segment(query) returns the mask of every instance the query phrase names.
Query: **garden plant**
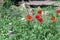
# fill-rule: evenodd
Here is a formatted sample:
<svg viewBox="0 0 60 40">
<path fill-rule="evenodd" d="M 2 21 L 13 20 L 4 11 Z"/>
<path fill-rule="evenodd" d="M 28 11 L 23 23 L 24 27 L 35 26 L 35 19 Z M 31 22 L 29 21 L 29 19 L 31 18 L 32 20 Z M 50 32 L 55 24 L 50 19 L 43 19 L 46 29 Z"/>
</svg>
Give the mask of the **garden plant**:
<svg viewBox="0 0 60 40">
<path fill-rule="evenodd" d="M 18 7 L 9 3 L 11 5 L 6 4 L 6 6 L 3 2 L 3 4 L 0 4 L 0 40 L 60 40 L 60 9 L 57 9 L 51 6 L 41 8 L 40 6 L 36 8 L 32 8 L 33 10 L 33 12 L 32 13 L 27 11 L 27 10 L 31 11 L 29 9 L 25 7 L 26 8 L 21 9 L 23 8 L 20 6 L 18 6 Z"/>
</svg>

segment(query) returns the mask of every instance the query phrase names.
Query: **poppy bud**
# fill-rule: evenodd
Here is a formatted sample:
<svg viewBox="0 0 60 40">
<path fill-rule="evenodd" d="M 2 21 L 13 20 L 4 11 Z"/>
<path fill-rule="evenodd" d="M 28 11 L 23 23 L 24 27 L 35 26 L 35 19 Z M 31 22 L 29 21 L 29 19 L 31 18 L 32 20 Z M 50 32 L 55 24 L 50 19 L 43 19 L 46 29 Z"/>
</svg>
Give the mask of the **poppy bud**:
<svg viewBox="0 0 60 40">
<path fill-rule="evenodd" d="M 40 22 L 42 22 L 43 19 L 38 15 L 36 15 L 35 18 Z"/>
<path fill-rule="evenodd" d="M 42 10 L 38 10 L 38 14 L 42 14 Z"/>
<path fill-rule="evenodd" d="M 56 19 L 53 15 L 51 18 L 52 22 L 53 21 Z"/>
<path fill-rule="evenodd" d="M 42 22 L 43 20 L 41 17 L 37 19 L 39 22 Z"/>
<path fill-rule="evenodd" d="M 60 13 L 60 9 L 57 9 L 56 12 L 59 13 Z"/>
<path fill-rule="evenodd" d="M 36 19 L 40 17 L 41 16 L 37 15 L 35 17 Z"/>
</svg>

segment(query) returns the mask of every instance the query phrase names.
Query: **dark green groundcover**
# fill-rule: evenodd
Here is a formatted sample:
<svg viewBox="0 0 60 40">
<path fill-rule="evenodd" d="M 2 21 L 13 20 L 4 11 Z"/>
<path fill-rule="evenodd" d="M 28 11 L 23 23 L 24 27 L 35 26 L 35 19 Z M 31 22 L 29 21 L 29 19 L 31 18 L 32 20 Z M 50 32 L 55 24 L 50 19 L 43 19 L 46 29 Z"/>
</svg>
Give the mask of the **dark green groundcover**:
<svg viewBox="0 0 60 40">
<path fill-rule="evenodd" d="M 28 12 L 27 13 L 27 8 L 26 8 L 22 11 L 20 6 L 18 7 L 17 7 L 13 5 L 12 5 L 8 8 L 3 7 L 3 4 L 0 4 L 0 40 L 60 40 L 60 14 L 56 13 L 55 8 L 53 10 L 51 6 L 44 8 L 42 8 L 42 10 L 45 14 L 45 11 L 49 11 L 47 13 L 47 15 L 42 15 L 40 16 L 44 19 L 42 20 L 44 21 L 40 22 L 37 20 L 36 20 L 35 16 L 38 10 L 39 9 L 40 9 L 40 7 L 38 8 L 32 8 L 34 11 L 34 15 L 32 15 L 32 19 L 29 21 L 26 20 L 25 17 L 26 16 Z M 56 20 L 52 22 L 50 19 L 51 15 L 55 16 L 56 18 Z M 11 6 L 12 6 L 12 7 L 11 8 Z"/>
</svg>

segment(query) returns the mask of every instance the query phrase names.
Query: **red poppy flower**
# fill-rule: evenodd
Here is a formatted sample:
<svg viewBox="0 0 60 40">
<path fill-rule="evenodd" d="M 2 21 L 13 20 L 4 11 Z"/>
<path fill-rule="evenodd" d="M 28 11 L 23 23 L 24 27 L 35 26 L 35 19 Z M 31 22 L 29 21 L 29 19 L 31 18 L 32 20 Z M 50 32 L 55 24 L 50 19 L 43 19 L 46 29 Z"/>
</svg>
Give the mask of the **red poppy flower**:
<svg viewBox="0 0 60 40">
<path fill-rule="evenodd" d="M 42 10 L 38 10 L 38 14 L 42 14 Z"/>
<path fill-rule="evenodd" d="M 36 15 L 35 18 L 40 22 L 42 22 L 43 19 L 38 15 Z"/>
<path fill-rule="evenodd" d="M 56 12 L 59 13 L 60 13 L 60 9 L 57 9 Z"/>
<path fill-rule="evenodd" d="M 31 15 L 27 15 L 26 18 L 29 22 L 32 18 L 32 16 Z"/>
<path fill-rule="evenodd" d="M 36 19 L 40 17 L 41 16 L 37 15 L 35 17 Z"/>
<path fill-rule="evenodd" d="M 43 20 L 41 17 L 37 19 L 39 22 L 42 22 Z"/>
<path fill-rule="evenodd" d="M 51 18 L 52 22 L 53 21 L 56 19 L 53 15 Z"/>
</svg>

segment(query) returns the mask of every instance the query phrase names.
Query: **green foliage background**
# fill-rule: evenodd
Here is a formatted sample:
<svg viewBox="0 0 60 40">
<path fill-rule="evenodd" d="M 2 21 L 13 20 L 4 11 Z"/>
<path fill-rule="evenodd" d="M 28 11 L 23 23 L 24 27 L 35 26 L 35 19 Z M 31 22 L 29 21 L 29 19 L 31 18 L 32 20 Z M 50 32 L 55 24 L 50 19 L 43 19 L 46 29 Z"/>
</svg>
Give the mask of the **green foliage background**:
<svg viewBox="0 0 60 40">
<path fill-rule="evenodd" d="M 38 22 L 34 17 L 34 15 L 33 15 L 33 19 L 30 22 L 29 21 L 22 21 L 21 18 L 25 17 L 27 14 L 26 13 L 27 13 L 27 8 L 22 11 L 20 9 L 22 8 L 19 6 L 19 7 L 16 7 L 16 9 L 14 9 L 13 10 L 11 9 L 12 4 L 11 5 L 9 5 L 10 3 L 7 4 L 7 3 L 6 4 L 0 4 L 0 40 L 60 40 L 60 15 L 57 16 L 57 13 L 55 12 L 55 8 L 53 10 L 51 6 L 47 7 L 46 8 L 44 7 L 44 8 L 42 8 L 43 11 L 49 11 L 48 15 L 47 16 L 42 16 L 44 20 L 43 22 Z M 57 18 L 57 20 L 53 22 L 49 19 L 51 17 L 51 15 L 54 15 Z M 9 35 L 7 34 L 8 33 L 8 30 L 12 30 L 13 31 L 13 33 Z M 34 12 L 36 13 L 38 9 L 38 8 L 33 8 Z M 12 23 L 12 25 L 10 26 L 9 23 Z M 15 6 L 13 6 L 13 9 Z M 9 1 L 8 1 L 9 2 Z M 39 7 L 40 8 L 40 7 Z M 36 22 L 36 23 L 35 23 Z"/>
</svg>

